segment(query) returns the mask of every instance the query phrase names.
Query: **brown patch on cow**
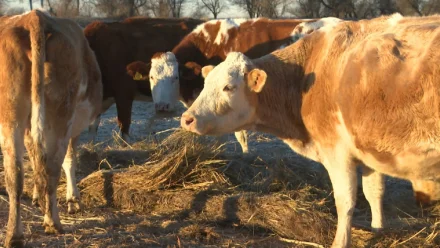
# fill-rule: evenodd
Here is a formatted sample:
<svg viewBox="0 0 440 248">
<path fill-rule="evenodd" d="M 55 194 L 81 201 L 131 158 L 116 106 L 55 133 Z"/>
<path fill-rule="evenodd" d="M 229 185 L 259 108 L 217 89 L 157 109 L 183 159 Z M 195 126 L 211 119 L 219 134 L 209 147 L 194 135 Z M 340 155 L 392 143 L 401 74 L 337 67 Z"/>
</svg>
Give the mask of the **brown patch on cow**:
<svg viewBox="0 0 440 248">
<path fill-rule="evenodd" d="M 162 57 L 162 55 L 166 53 L 163 52 L 156 52 L 156 54 L 155 52 L 151 58 L 153 61 L 153 59 L 157 59 L 161 57 Z"/>
<path fill-rule="evenodd" d="M 136 77 L 137 73 L 141 75 L 142 77 L 140 78 L 135 79 L 137 80 L 148 80 L 150 68 L 151 67 L 150 63 L 147 64 L 141 61 L 136 61 L 127 65 L 126 70 L 127 70 L 127 74 L 134 78 Z"/>
<path fill-rule="evenodd" d="M 188 30 L 188 26 L 183 22 L 181 22 L 181 26 L 182 30 Z"/>
<path fill-rule="evenodd" d="M 417 203 L 422 205 L 424 206 L 428 206 L 440 200 L 440 181 L 428 180 L 411 180 L 415 198 Z"/>
<path fill-rule="evenodd" d="M 414 192 L 416 200 L 418 204 L 425 205 L 425 206 L 430 204 L 431 202 L 431 197 L 425 193 L 417 191 L 415 192 Z"/>
<path fill-rule="evenodd" d="M 194 74 L 194 75 L 199 76 L 201 72 L 201 68 L 202 69 L 200 65 L 194 62 L 187 62 L 186 64 L 185 62 L 185 67 L 191 70 Z"/>
</svg>

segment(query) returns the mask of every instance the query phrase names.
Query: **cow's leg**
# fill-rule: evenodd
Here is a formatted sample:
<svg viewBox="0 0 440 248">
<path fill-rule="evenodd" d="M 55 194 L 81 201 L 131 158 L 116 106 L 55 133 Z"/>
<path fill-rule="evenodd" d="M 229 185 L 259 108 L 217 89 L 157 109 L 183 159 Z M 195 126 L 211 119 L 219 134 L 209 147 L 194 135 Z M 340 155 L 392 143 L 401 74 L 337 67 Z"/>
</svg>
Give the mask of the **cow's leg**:
<svg viewBox="0 0 440 248">
<path fill-rule="evenodd" d="M 323 154 L 324 158 L 322 162 L 326 168 L 329 174 L 333 187 L 338 219 L 337 229 L 334 241 L 333 240 L 332 248 L 350 247 L 351 238 L 351 230 L 352 216 L 355 208 L 357 188 L 357 179 L 356 168 L 348 158 L 347 154 L 342 150 L 332 150 L 325 154 Z"/>
<path fill-rule="evenodd" d="M 363 191 L 365 196 L 369 203 L 371 209 L 372 217 L 371 228 L 372 226 L 373 231 L 378 231 L 384 227 L 383 218 L 383 209 L 382 200 L 384 193 L 384 176 L 380 173 L 364 166 L 362 169 L 362 175 Z"/>
<path fill-rule="evenodd" d="M 5 244 L 6 247 L 24 247 L 24 242 L 23 229 L 20 212 L 21 197 L 23 190 L 23 182 L 24 178 L 23 171 L 22 159 L 24 151 L 24 131 L 12 128 L 3 127 L 0 128 L 1 132 L 1 147 L 3 155 L 3 162 L 5 173 L 5 179 L 6 187 L 9 197 L 9 214 Z"/>
<path fill-rule="evenodd" d="M 101 115 L 98 115 L 94 121 L 89 125 L 88 132 L 88 143 L 95 143 L 96 138 L 101 118 Z"/>
<path fill-rule="evenodd" d="M 76 150 L 77 138 L 71 138 L 68 145 L 67 152 L 62 165 L 66 176 L 66 184 L 67 188 L 66 193 L 66 201 L 68 205 L 68 213 L 72 214 L 80 211 L 80 196 L 79 191 L 76 184 L 76 169 L 77 165 L 76 154 Z"/>
<path fill-rule="evenodd" d="M 26 146 L 28 149 L 29 156 L 33 164 L 35 184 L 38 190 L 39 202 L 40 207 L 44 215 L 43 225 L 46 233 L 61 233 L 63 232 L 59 217 L 56 195 L 56 189 L 58 185 L 62 162 L 66 153 L 68 143 L 68 139 L 64 137 L 58 139 L 56 133 L 66 133 L 66 131 L 56 132 L 53 130 L 46 130 L 44 142 L 45 142 L 46 151 L 42 151 L 36 144 L 32 142 L 32 138 L 28 132 L 26 136 Z M 65 128 L 65 126 L 58 126 L 60 127 Z"/>
<path fill-rule="evenodd" d="M 411 180 L 412 185 L 415 198 L 418 204 L 427 205 L 431 204 L 432 202 L 439 201 L 440 199 L 440 183 L 439 181 L 429 180 Z"/>
<path fill-rule="evenodd" d="M 124 141 L 129 142 L 130 138 L 129 134 L 129 130 L 131 122 L 132 106 L 134 97 L 119 97 L 115 99 L 116 103 L 118 119 L 118 125 L 121 131 L 121 134 Z"/>
<path fill-rule="evenodd" d="M 35 176 L 36 169 L 35 166 L 34 158 L 35 157 L 31 156 L 31 152 L 33 152 L 34 148 L 34 144 L 31 136 L 30 136 L 28 132 L 26 136 L 25 134 L 25 146 L 29 154 L 31 165 Z M 34 185 L 33 190 L 32 201 L 32 205 L 36 207 L 39 207 L 39 191 L 37 183 L 37 180 L 33 180 Z"/>
<path fill-rule="evenodd" d="M 59 233 L 63 233 L 63 231 L 59 217 L 57 202 L 56 192 L 59 181 L 60 174 L 63 161 L 66 154 L 68 144 L 69 140 L 67 137 L 59 137 L 57 138 L 52 136 L 52 145 L 47 145 L 49 148 L 47 152 L 47 159 L 45 167 L 47 173 L 45 185 L 46 185 L 46 190 L 43 194 L 40 189 L 40 197 L 43 198 L 44 196 L 44 200 L 45 205 L 39 204 L 44 206 L 44 220 L 43 225 L 45 228 L 45 232 L 49 234 Z M 43 164 L 38 166 L 44 166 Z"/>
<path fill-rule="evenodd" d="M 242 130 L 234 133 L 237 140 L 240 144 L 242 149 L 242 151 L 244 154 L 248 153 L 248 142 L 247 138 L 248 136 L 246 131 L 244 130 Z"/>
</svg>

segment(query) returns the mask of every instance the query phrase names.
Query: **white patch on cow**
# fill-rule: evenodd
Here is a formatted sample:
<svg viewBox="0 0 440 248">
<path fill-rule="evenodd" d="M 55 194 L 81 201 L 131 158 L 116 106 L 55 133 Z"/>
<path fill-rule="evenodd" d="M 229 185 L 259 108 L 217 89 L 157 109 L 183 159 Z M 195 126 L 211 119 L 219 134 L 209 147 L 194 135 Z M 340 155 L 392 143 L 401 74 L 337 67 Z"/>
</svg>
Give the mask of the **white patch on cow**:
<svg viewBox="0 0 440 248">
<path fill-rule="evenodd" d="M 229 19 L 219 20 L 212 20 L 199 25 L 192 32 L 197 34 L 202 33 L 209 43 L 213 39 L 214 44 L 224 44 L 228 42 L 229 38 L 228 32 L 229 30 L 234 28 L 238 28 L 242 23 L 250 21 L 254 22 L 257 20 L 240 18 L 238 19 L 233 19 L 227 18 Z M 207 30 L 206 29 L 206 25 L 214 25 L 218 23 L 220 23 L 220 27 L 217 34 L 215 38 L 210 36 Z"/>
<path fill-rule="evenodd" d="M 175 107 L 179 99 L 179 79 L 178 62 L 175 56 L 172 52 L 168 52 L 161 54 L 161 56 L 153 58 L 151 61 L 151 68 L 149 73 L 150 77 L 150 84 L 152 95 L 152 99 L 158 108 L 158 110 L 169 111 L 174 110 Z"/>
<path fill-rule="evenodd" d="M 295 42 L 300 39 L 307 35 L 316 31 L 316 30 L 320 30 L 324 32 L 327 32 L 334 28 L 337 24 L 343 21 L 343 20 L 338 18 L 332 17 L 327 17 L 311 22 L 303 22 L 299 24 L 298 24 L 292 32 L 291 37 L 292 37 L 292 41 Z"/>
<path fill-rule="evenodd" d="M 243 81 L 244 74 L 248 64 L 247 59 L 242 53 L 236 52 L 231 52 L 224 61 L 214 68 L 208 75 L 205 80 L 205 84 L 215 86 L 215 83 L 210 82 L 219 82 L 217 81 L 228 82 L 234 84 Z"/>
<path fill-rule="evenodd" d="M 40 103 L 36 103 L 32 102 L 31 127 L 31 135 L 34 141 L 38 143 L 42 142 L 42 134 L 44 133 L 45 111 L 45 110 L 44 97 Z"/>
<path fill-rule="evenodd" d="M 79 102 L 76 106 L 75 112 L 73 117 L 71 121 L 72 121 L 72 137 L 75 137 L 81 133 L 85 128 L 89 126 L 94 119 L 92 116 L 95 111 L 95 108 L 87 98 L 85 101 Z"/>
<path fill-rule="evenodd" d="M 197 124 L 193 130 L 201 134 L 223 134 L 233 132 L 237 130 L 241 130 L 244 125 L 248 124 L 250 119 L 255 115 L 255 107 L 251 106 L 247 99 L 245 90 L 246 84 L 244 78 L 247 68 L 251 63 L 249 59 L 241 53 L 234 52 L 229 54 L 225 61 L 216 66 L 208 75 L 205 80 L 205 84 L 204 88 L 199 96 L 195 101 L 193 105 L 188 111 L 197 117 Z M 223 113 L 217 111 L 218 110 L 228 108 L 231 110 Z M 232 89 L 225 91 L 225 87 Z"/>
<path fill-rule="evenodd" d="M 85 95 L 86 91 L 87 91 L 88 85 L 86 80 L 81 80 L 81 84 L 80 82 L 79 87 L 77 94 L 77 97 L 80 98 Z"/>
<path fill-rule="evenodd" d="M 400 20 L 404 18 L 403 17 L 400 13 L 395 13 L 391 15 L 388 19 L 389 20 L 387 20 L 390 25 L 390 26 L 394 26 L 397 25 Z"/>
<path fill-rule="evenodd" d="M 68 151 L 63 162 L 62 167 L 65 172 L 66 178 L 66 186 L 67 184 L 66 193 L 66 199 L 68 202 L 74 200 L 78 200 L 79 198 L 79 192 L 77 187 L 76 186 L 76 177 L 75 179 L 76 171 L 76 166 L 75 155 L 72 150 Z M 70 147 L 68 148 L 71 149 Z M 69 211 L 70 213 L 70 208 Z"/>
</svg>

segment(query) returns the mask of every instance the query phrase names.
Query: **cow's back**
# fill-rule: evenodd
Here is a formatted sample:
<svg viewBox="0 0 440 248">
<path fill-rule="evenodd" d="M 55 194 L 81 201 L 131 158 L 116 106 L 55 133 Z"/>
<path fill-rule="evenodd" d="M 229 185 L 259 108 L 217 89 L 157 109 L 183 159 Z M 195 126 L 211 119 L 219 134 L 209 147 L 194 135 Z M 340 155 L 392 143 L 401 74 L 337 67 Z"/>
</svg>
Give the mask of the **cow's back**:
<svg viewBox="0 0 440 248">
<path fill-rule="evenodd" d="M 45 83 L 44 87 L 46 106 L 49 116 L 56 115 L 58 123 L 66 123 L 71 120 L 76 106 L 82 101 L 90 101 L 90 111 L 95 110 L 94 106 L 100 108 L 102 95 L 102 88 L 99 68 L 95 58 L 79 26 L 74 22 L 70 20 L 51 17 L 41 13 L 39 16 L 45 37 L 44 72 Z M 32 59 L 30 33 L 28 26 L 29 22 L 28 16 L 31 14 L 0 19 L 1 35 L 3 44 L 0 49 L 0 57 L 2 68 L 0 87 L 2 94 L 8 96 L 1 99 L 14 99 L 21 102 L 14 103 L 9 100 L 9 104 L 17 104 L 13 108 L 20 109 L 20 105 L 24 109 L 30 110 L 31 78 L 31 71 Z M 87 118 L 82 118 L 86 121 L 94 118 L 91 115 L 96 115 L 96 111 Z M 84 129 L 89 123 L 77 128 Z M 13 114 L 13 110 L 8 113 Z"/>
<path fill-rule="evenodd" d="M 308 63 L 309 67 L 304 68 L 306 76 L 310 74 L 308 90 L 304 95 L 302 112 L 306 126 L 313 137 L 328 145 L 341 137 L 341 125 L 346 127 L 347 133 L 353 137 L 346 140 L 357 156 L 372 164 L 382 163 L 387 164 L 396 164 L 393 160 L 408 161 L 417 164 L 416 154 L 426 154 L 426 156 L 438 156 L 440 149 L 437 145 L 440 138 L 440 66 L 440 17 L 419 18 L 412 21 L 405 19 L 400 23 L 399 15 L 385 18 L 379 18 L 372 22 L 363 21 L 342 23 L 332 30 L 316 33 L 304 39 L 314 47 Z M 386 171 L 390 175 L 412 173 L 394 168 L 394 171 Z M 371 154 L 366 159 L 363 154 Z"/>
</svg>

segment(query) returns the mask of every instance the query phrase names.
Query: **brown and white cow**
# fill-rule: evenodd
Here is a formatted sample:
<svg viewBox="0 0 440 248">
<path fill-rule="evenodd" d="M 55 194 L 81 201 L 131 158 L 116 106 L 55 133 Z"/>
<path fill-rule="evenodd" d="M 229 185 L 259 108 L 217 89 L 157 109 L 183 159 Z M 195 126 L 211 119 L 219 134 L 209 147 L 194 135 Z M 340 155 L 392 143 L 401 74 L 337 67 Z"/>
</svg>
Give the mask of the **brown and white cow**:
<svg viewBox="0 0 440 248">
<path fill-rule="evenodd" d="M 184 129 L 203 135 L 218 135 L 245 129 L 271 133 L 280 138 L 295 151 L 324 165 L 328 171 L 333 186 L 338 218 L 337 231 L 332 247 L 346 247 L 350 245 L 352 215 L 355 208 L 357 185 L 356 164 L 363 163 L 363 190 L 372 210 L 372 229 L 380 229 L 384 226 L 382 204 L 384 188 L 383 174 L 411 180 L 418 190 L 435 200 L 440 177 L 440 16 L 424 17 L 406 17 L 396 14 L 369 20 L 343 22 L 331 28 L 324 28 L 283 49 L 253 60 L 240 53 L 230 53 L 226 60 L 216 67 L 204 67 L 202 71 L 206 76 L 204 89 L 190 108 L 182 115 L 181 124 Z M 423 189 L 424 184 L 433 187 Z"/>
<path fill-rule="evenodd" d="M 170 50 L 198 25 L 203 21 L 186 18 L 182 19 L 172 18 L 168 19 L 164 18 L 149 18 L 133 17 L 120 22 L 106 23 L 98 21 L 85 26 L 84 33 L 92 48 L 96 55 L 102 74 L 102 79 L 104 90 L 103 108 L 102 113 L 106 110 L 114 103 L 116 104 L 118 119 L 118 125 L 121 130 L 122 136 L 126 141 L 129 136 L 129 129 L 131 121 L 132 104 L 134 100 L 147 101 L 151 101 L 151 92 L 148 80 L 141 81 L 135 80 L 127 74 L 126 67 L 129 63 L 138 60 L 150 60 L 153 55 L 157 52 Z M 100 119 L 98 118 L 94 124 L 89 128 L 90 136 L 90 140 L 95 138 Z"/>
<path fill-rule="evenodd" d="M 102 94 L 101 74 L 95 56 L 83 34 L 81 29 L 75 22 L 65 19 L 53 18 L 40 11 L 34 11 L 18 16 L 6 16 L 0 18 L 0 92 L 0 145 L 4 157 L 5 179 L 9 200 L 9 216 L 5 243 L 5 247 L 20 247 L 24 246 L 23 227 L 20 215 L 20 205 L 23 188 L 23 170 L 22 159 L 26 146 L 34 171 L 34 179 L 44 217 L 45 233 L 61 233 L 62 229 L 58 213 L 56 191 L 62 166 L 65 171 L 67 179 L 67 200 L 69 204 L 69 211 L 75 210 L 79 205 L 79 196 L 75 179 L 75 141 L 80 132 L 90 124 L 101 110 Z"/>
<path fill-rule="evenodd" d="M 256 58 L 267 54 L 292 43 L 307 34 L 324 26 L 332 25 L 343 20 L 336 18 L 330 17 L 317 20 L 294 19 L 274 20 L 264 18 L 252 19 L 237 19 L 211 20 L 200 25 L 183 39 L 172 51 L 155 55 L 151 61 L 151 66 L 138 61 L 126 67 L 133 78 L 137 75 L 149 76 L 153 100 L 160 110 L 172 110 L 180 99 L 187 107 L 191 105 L 203 87 L 203 78 L 200 71 L 202 67 L 211 64 L 215 65 L 223 61 L 229 52 L 242 52 L 251 58 Z M 236 136 L 244 152 L 248 152 L 247 139 L 245 132 L 236 132 Z"/>
</svg>

